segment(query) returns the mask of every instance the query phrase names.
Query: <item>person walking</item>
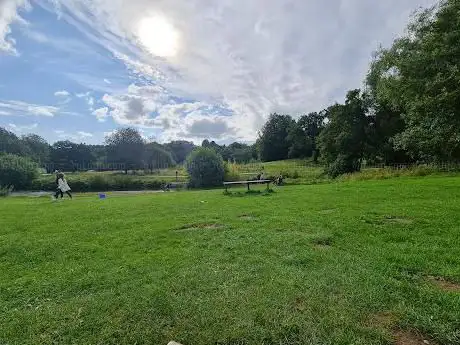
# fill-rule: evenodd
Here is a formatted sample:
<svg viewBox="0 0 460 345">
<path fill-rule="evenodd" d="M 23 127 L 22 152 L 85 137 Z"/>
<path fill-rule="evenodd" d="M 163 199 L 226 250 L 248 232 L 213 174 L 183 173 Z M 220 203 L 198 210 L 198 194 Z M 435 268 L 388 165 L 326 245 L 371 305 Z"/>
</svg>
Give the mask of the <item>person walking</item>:
<svg viewBox="0 0 460 345">
<path fill-rule="evenodd" d="M 54 196 L 57 200 L 60 194 L 62 200 L 64 193 L 65 193 L 72 199 L 71 189 L 68 184 L 63 173 L 57 170 L 56 175 L 56 180 L 57 188 L 55 196 Z"/>
</svg>

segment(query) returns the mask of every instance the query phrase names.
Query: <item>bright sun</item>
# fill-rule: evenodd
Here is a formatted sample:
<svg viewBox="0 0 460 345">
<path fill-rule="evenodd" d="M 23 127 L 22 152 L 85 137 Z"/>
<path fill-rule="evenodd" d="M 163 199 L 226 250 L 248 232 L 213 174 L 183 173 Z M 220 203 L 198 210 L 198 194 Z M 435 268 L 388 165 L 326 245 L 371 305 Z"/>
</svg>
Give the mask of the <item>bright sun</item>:
<svg viewBox="0 0 460 345">
<path fill-rule="evenodd" d="M 151 54 L 162 57 L 172 57 L 177 54 L 179 41 L 179 35 L 177 31 L 166 18 L 159 16 L 150 16 L 142 19 L 139 23 L 137 31 L 137 35 L 141 43 Z"/>
</svg>

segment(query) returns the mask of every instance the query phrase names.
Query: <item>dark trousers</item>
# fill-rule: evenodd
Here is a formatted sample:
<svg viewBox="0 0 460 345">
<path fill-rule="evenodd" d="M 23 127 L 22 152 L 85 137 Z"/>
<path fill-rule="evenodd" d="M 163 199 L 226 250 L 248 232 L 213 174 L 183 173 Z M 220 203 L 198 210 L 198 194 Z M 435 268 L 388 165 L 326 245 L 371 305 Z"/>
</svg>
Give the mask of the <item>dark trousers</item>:
<svg viewBox="0 0 460 345">
<path fill-rule="evenodd" d="M 56 200 L 60 194 L 60 196 L 62 199 L 64 194 L 60 189 L 57 189 L 55 195 Z M 71 198 L 72 198 L 72 196 L 69 190 L 68 192 L 67 190 L 66 194 Z"/>
</svg>

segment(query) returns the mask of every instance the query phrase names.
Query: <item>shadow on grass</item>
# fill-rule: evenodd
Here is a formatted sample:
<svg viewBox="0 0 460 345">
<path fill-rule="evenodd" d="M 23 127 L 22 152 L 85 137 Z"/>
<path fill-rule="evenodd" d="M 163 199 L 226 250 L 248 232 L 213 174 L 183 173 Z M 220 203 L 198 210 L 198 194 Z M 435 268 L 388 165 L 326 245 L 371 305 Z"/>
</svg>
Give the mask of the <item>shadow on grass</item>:
<svg viewBox="0 0 460 345">
<path fill-rule="evenodd" d="M 258 190 L 251 190 L 243 192 L 239 191 L 235 192 L 225 191 L 222 193 L 226 196 L 233 197 L 239 197 L 258 196 L 269 196 L 276 192 L 272 189 L 267 189 L 269 190 L 262 190 L 264 191 Z"/>
</svg>

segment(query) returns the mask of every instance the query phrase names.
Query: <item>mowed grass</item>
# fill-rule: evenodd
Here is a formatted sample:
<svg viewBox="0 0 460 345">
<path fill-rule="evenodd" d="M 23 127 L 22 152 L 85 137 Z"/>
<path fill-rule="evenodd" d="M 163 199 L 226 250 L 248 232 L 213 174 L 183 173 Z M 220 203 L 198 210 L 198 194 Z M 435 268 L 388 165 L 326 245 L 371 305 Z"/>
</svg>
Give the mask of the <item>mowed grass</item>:
<svg viewBox="0 0 460 345">
<path fill-rule="evenodd" d="M 460 293 L 454 289 L 444 289 L 434 283 L 433 277 L 442 278 L 453 286 L 460 281 L 460 177 L 429 177 L 283 187 L 268 195 L 224 196 L 221 191 L 179 192 L 129 196 L 111 196 L 101 201 L 94 195 L 79 195 L 73 200 L 53 203 L 47 198 L 0 198 L 0 344 L 164 344 L 173 339 L 188 345 L 233 344 L 391 344 L 399 329 L 421 334 L 439 344 L 460 344 Z"/>
</svg>

